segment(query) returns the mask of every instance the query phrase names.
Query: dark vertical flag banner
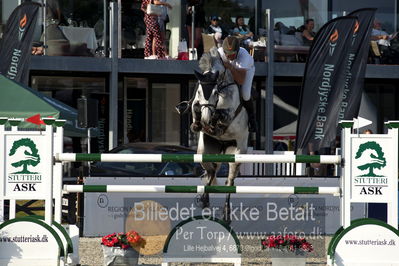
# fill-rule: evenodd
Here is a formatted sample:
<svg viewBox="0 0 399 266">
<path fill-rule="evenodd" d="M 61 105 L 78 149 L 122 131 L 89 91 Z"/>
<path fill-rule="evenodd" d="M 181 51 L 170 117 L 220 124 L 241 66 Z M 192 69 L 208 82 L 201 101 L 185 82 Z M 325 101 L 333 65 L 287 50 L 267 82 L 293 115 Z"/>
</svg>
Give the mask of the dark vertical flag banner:
<svg viewBox="0 0 399 266">
<path fill-rule="evenodd" d="M 341 120 L 352 120 L 358 116 L 361 101 L 368 56 L 370 45 L 370 38 L 374 20 L 376 9 L 374 8 L 366 8 L 352 11 L 348 16 L 356 17 L 358 18 L 352 39 L 350 49 L 349 56 L 345 66 L 345 84 L 344 84 L 340 111 L 338 119 Z"/>
<path fill-rule="evenodd" d="M 28 2 L 24 2 L 15 9 L 10 16 L 7 22 L 0 47 L 0 73 L 10 79 L 27 84 L 29 75 L 29 68 L 31 53 L 32 41 L 40 6 L 40 3 Z"/>
<path fill-rule="evenodd" d="M 310 49 L 308 59 L 305 67 L 305 71 L 301 94 L 300 105 L 297 129 L 297 144 L 296 148 L 298 154 L 306 154 L 310 151 L 317 151 L 325 147 L 330 147 L 331 142 L 335 139 L 337 127 L 337 123 L 341 105 L 342 92 L 340 88 L 344 87 L 345 66 L 348 60 L 353 37 L 357 20 L 356 17 L 351 17 L 347 16 L 337 18 L 328 22 L 319 30 L 314 39 Z"/>
</svg>

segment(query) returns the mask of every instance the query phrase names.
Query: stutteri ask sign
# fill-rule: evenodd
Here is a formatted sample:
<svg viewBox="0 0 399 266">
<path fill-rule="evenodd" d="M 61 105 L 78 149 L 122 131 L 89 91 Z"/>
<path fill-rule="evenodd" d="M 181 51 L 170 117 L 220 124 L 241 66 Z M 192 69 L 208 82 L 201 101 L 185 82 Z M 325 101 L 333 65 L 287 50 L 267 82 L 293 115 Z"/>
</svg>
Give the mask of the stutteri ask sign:
<svg viewBox="0 0 399 266">
<path fill-rule="evenodd" d="M 394 182 L 397 182 L 397 173 L 395 173 L 395 164 L 397 164 L 395 153 L 396 147 L 393 147 L 391 138 L 384 138 L 383 135 L 375 135 L 372 137 L 368 137 L 352 138 L 351 167 L 351 198 L 353 202 L 386 202 L 388 197 L 386 197 L 392 193 L 391 189 L 394 187 Z M 364 137 L 369 135 L 360 135 Z"/>
<path fill-rule="evenodd" d="M 41 135 L 27 135 L 23 137 L 18 135 L 8 135 L 5 139 L 5 147 L 4 154 L 5 162 L 4 189 L 6 198 L 27 199 L 44 199 L 47 192 L 46 190 L 47 182 L 51 182 L 51 168 L 52 164 L 51 159 L 48 155 L 52 151 L 47 150 L 48 144 L 48 139 Z"/>
</svg>

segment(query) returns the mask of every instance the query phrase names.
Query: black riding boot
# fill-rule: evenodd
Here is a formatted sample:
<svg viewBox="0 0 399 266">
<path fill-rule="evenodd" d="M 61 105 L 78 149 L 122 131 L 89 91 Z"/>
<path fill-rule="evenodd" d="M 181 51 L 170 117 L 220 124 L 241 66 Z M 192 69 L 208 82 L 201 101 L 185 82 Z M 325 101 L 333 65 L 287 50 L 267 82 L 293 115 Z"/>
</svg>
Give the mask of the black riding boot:
<svg viewBox="0 0 399 266">
<path fill-rule="evenodd" d="M 251 99 L 247 101 L 243 101 L 243 105 L 247 111 L 248 115 L 248 120 L 249 132 L 256 132 L 257 130 L 257 125 L 255 117 L 254 106 L 254 104 L 252 100 Z"/>
</svg>

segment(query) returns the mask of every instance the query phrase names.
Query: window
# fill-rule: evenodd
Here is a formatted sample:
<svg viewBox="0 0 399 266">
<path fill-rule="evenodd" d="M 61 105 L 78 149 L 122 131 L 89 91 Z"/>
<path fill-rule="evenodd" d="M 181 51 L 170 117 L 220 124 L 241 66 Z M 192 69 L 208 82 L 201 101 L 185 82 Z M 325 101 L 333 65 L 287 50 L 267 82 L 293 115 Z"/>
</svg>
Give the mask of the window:
<svg viewBox="0 0 399 266">
<path fill-rule="evenodd" d="M 262 10 L 271 9 L 274 20 L 273 26 L 276 22 L 281 22 L 288 27 L 292 26 L 297 28 L 304 24 L 304 21 L 309 18 L 313 18 L 315 21 L 315 30 L 317 30 L 324 24 L 328 21 L 328 2 L 321 0 L 303 0 L 299 1 L 289 0 L 272 1 L 268 1 L 262 0 Z M 265 28 L 265 13 L 262 13 L 261 25 Z"/>
<path fill-rule="evenodd" d="M 178 113 L 174 110 L 175 105 L 180 101 L 180 84 L 170 83 L 152 83 L 151 105 L 152 107 L 151 114 L 152 142 L 166 142 L 172 144 L 180 144 L 180 117 Z"/>
<path fill-rule="evenodd" d="M 354 0 L 348 1 L 342 0 L 332 1 L 332 7 L 333 13 L 341 14 L 344 10 L 347 14 L 355 10 L 362 8 L 377 8 L 376 14 L 376 18 L 382 23 L 382 29 L 389 33 L 393 33 L 396 29 L 396 11 L 395 13 L 396 7 L 396 0 L 381 0 L 377 1 L 369 0 Z"/>
</svg>

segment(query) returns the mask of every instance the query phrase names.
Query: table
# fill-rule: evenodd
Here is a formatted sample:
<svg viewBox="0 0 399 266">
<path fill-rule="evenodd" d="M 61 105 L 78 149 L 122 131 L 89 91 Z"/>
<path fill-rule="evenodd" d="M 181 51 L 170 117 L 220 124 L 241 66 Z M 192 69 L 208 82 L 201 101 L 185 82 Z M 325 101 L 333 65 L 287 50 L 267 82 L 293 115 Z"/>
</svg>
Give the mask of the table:
<svg viewBox="0 0 399 266">
<path fill-rule="evenodd" d="M 95 34 L 95 32 L 93 28 L 81 27 L 60 26 L 61 30 L 65 36 L 70 42 L 72 44 L 86 43 L 88 49 L 93 50 L 97 49 L 98 46 L 97 41 Z"/>
</svg>

